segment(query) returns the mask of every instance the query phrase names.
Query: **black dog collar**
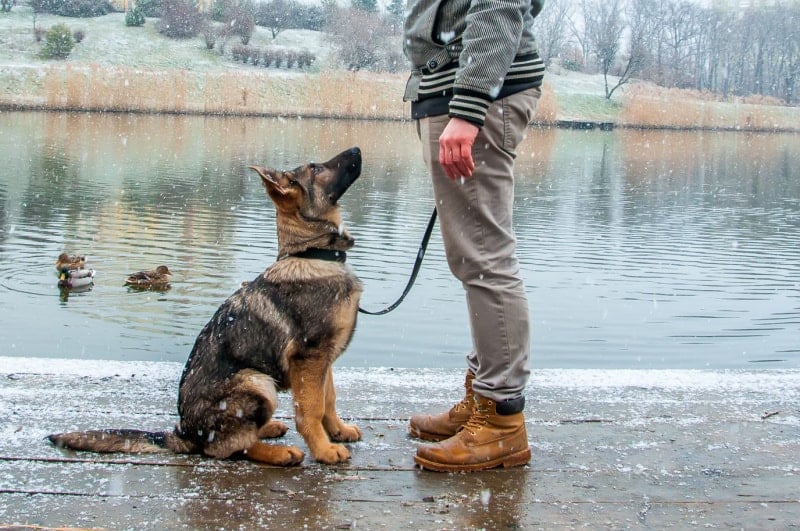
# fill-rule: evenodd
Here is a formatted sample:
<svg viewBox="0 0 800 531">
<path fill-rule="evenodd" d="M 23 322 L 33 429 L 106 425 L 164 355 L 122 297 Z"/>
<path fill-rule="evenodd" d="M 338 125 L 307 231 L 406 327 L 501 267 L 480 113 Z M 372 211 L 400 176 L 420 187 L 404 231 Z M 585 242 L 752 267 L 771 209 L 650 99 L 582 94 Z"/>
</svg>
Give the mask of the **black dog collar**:
<svg viewBox="0 0 800 531">
<path fill-rule="evenodd" d="M 310 248 L 300 252 L 286 255 L 282 258 L 287 258 L 291 257 L 309 259 L 316 259 L 344 263 L 346 260 L 346 252 L 328 249 L 314 248 Z"/>
</svg>

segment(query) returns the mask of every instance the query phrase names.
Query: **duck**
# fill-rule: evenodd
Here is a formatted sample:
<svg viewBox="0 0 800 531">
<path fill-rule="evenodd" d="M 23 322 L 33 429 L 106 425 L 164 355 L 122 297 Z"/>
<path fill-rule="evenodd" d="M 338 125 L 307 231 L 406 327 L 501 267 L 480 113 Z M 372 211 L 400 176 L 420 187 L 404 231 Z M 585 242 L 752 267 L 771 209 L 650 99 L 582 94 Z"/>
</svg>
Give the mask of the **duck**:
<svg viewBox="0 0 800 531">
<path fill-rule="evenodd" d="M 60 270 L 58 283 L 58 287 L 70 289 L 87 287 L 92 285 L 95 274 L 94 269 L 73 269 L 65 268 Z"/>
<path fill-rule="evenodd" d="M 168 267 L 164 265 L 160 265 L 155 270 L 147 271 L 141 271 L 130 274 L 125 281 L 125 285 L 130 287 L 144 289 L 168 289 L 171 272 L 169 271 Z"/>
<path fill-rule="evenodd" d="M 86 256 L 70 255 L 67 253 L 61 253 L 55 263 L 56 269 L 60 272 L 67 270 L 79 270 L 84 268 L 86 264 Z"/>
</svg>

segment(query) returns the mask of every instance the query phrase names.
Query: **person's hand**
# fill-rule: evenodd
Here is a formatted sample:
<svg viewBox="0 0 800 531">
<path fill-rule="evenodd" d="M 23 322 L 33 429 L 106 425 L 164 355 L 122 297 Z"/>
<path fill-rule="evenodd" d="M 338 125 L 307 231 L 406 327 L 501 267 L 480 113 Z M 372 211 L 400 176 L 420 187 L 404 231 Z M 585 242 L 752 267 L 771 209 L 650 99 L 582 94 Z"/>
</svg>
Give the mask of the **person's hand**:
<svg viewBox="0 0 800 531">
<path fill-rule="evenodd" d="M 454 117 L 450 119 L 439 139 L 440 150 L 439 155 L 439 161 L 447 176 L 451 179 L 458 179 L 464 177 L 470 177 L 473 173 L 475 167 L 472 155 L 472 148 L 476 137 L 479 131 L 478 127 L 468 121 Z"/>
</svg>

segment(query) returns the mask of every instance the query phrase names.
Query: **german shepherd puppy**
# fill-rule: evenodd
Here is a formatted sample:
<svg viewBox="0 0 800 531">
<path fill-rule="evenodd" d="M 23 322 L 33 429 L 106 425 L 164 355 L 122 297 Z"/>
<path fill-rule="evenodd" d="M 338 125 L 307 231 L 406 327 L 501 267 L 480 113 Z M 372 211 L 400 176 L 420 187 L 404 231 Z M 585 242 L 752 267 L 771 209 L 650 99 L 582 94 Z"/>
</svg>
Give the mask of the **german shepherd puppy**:
<svg viewBox="0 0 800 531">
<path fill-rule="evenodd" d="M 276 262 L 228 298 L 200 332 L 181 376 L 178 399 L 179 423 L 172 432 L 149 432 L 138 430 L 103 430 L 54 434 L 48 437 L 57 446 L 80 450 L 130 453 L 168 451 L 179 453 L 201 453 L 218 459 L 238 456 L 273 465 L 297 465 L 305 455 L 298 447 L 267 444 L 260 439 L 284 436 L 288 428 L 283 422 L 272 420 L 279 390 L 292 389 L 296 426 L 315 460 L 329 464 L 344 462 L 351 454 L 341 443 L 361 440 L 361 432 L 356 426 L 343 423 L 336 411 L 332 364 L 345 351 L 354 331 L 362 285 L 344 261 L 346 252 L 355 243 L 343 225 L 337 201 L 361 174 L 361 152 L 356 146 L 323 163 L 311 163 L 286 172 L 254 166 L 275 206 L 279 254 Z"/>
</svg>

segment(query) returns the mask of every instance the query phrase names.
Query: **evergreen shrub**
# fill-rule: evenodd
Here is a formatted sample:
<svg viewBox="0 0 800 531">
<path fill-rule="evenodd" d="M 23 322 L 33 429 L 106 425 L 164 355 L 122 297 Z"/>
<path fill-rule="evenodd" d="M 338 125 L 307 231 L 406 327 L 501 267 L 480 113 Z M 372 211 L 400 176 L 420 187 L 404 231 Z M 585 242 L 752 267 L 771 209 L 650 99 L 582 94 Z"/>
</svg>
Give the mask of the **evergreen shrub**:
<svg viewBox="0 0 800 531">
<path fill-rule="evenodd" d="M 70 30 L 65 24 L 56 24 L 50 28 L 46 34 L 45 39 L 45 44 L 41 53 L 41 57 L 52 59 L 65 59 L 70 53 L 75 44 Z"/>
<path fill-rule="evenodd" d="M 125 21 L 126 26 L 133 27 L 140 27 L 144 25 L 146 21 L 145 15 L 143 10 L 138 3 L 126 12 Z"/>
</svg>

